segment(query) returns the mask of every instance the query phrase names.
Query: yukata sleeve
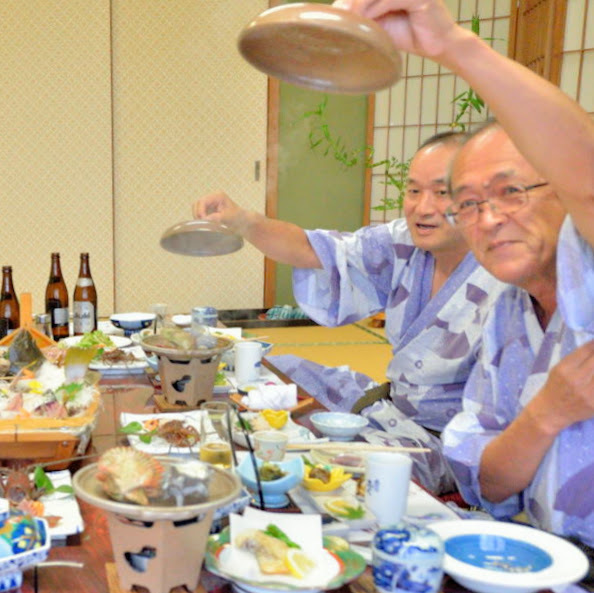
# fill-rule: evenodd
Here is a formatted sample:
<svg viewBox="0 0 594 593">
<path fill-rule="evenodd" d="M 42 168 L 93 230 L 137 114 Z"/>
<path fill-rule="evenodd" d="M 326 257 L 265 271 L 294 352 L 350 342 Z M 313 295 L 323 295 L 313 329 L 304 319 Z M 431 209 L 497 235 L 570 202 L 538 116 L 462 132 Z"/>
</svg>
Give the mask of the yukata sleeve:
<svg viewBox="0 0 594 593">
<path fill-rule="evenodd" d="M 444 454 L 451 468 L 461 494 L 468 504 L 480 507 L 499 519 L 512 517 L 522 510 L 522 494 L 514 495 L 502 502 L 495 504 L 482 497 L 479 480 L 480 462 L 486 446 L 504 430 L 512 420 L 508 412 L 516 409 L 516 405 L 505 398 L 495 398 L 496 384 L 491 373 L 479 361 L 475 366 L 465 386 L 463 401 L 463 410 L 448 423 L 441 435 Z"/>
<path fill-rule="evenodd" d="M 579 233 L 568 216 L 564 223 L 560 234 L 557 257 L 558 284 L 557 295 L 559 309 L 566 324 L 582 338 L 582 342 L 591 340 L 594 336 L 594 308 L 591 304 L 594 300 L 594 251 Z"/>
<path fill-rule="evenodd" d="M 306 231 L 309 241 L 322 263 L 322 269 L 294 269 L 293 274 L 293 288 L 295 298 L 299 305 L 312 319 L 323 325 L 333 326 L 351 323 L 377 313 L 385 308 L 394 276 L 400 235 L 406 236 L 405 226 L 394 224 L 385 224 L 372 227 L 366 227 L 354 233 L 343 233 L 322 230 Z M 400 249 L 411 255 L 415 247 L 403 244 Z M 407 260 L 398 260 L 403 268 Z"/>
</svg>

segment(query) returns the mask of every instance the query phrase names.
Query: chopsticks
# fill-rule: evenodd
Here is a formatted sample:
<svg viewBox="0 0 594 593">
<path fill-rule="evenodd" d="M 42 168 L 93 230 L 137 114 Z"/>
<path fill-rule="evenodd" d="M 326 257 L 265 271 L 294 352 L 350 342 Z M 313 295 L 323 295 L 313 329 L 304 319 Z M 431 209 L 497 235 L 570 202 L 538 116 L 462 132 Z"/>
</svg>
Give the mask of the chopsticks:
<svg viewBox="0 0 594 593">
<path fill-rule="evenodd" d="M 370 443 L 358 442 L 345 442 L 329 441 L 331 442 L 315 443 L 317 442 L 287 443 L 287 450 L 308 450 L 312 449 L 325 450 L 333 450 L 343 452 L 354 452 L 358 451 L 365 452 L 392 452 L 415 453 L 424 453 L 431 452 L 432 449 L 420 447 L 411 447 L 380 445 L 375 445 Z"/>
</svg>

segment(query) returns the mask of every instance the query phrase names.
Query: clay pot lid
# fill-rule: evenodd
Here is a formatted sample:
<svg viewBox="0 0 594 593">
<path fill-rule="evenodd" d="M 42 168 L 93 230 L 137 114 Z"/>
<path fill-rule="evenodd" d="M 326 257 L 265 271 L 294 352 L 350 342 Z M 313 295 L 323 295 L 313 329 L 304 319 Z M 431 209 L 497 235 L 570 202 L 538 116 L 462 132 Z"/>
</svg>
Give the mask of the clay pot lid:
<svg viewBox="0 0 594 593">
<path fill-rule="evenodd" d="M 239 477 L 230 471 L 216 467 L 212 467 L 213 472 L 209 482 L 209 496 L 206 501 L 198 503 L 190 503 L 180 507 L 172 506 L 142 506 L 127 502 L 114 501 L 105 494 L 102 484 L 97 478 L 98 463 L 92 463 L 78 470 L 73 477 L 73 487 L 77 496 L 83 500 L 101 509 L 134 519 L 142 521 L 152 521 L 161 520 L 180 521 L 190 519 L 211 510 L 224 506 L 234 500 L 240 493 L 242 487 Z M 185 461 L 174 457 L 158 455 L 154 456 L 165 465 L 173 465 Z"/>
<path fill-rule="evenodd" d="M 232 231 L 227 227 L 215 222 L 203 220 L 191 220 L 174 225 L 165 231 L 160 240 L 161 247 L 171 252 L 183 255 L 202 256 L 224 255 L 239 250 L 243 245 L 243 238 Z"/>
<path fill-rule="evenodd" d="M 402 68 L 401 58 L 386 31 L 373 21 L 348 11 L 331 6 L 311 3 L 297 3 L 274 7 L 260 14 L 241 31 L 238 41 L 239 50 L 245 59 L 258 69 L 267 74 L 293 84 L 327 92 L 351 94 L 367 94 L 392 86 L 400 79 Z"/>
</svg>

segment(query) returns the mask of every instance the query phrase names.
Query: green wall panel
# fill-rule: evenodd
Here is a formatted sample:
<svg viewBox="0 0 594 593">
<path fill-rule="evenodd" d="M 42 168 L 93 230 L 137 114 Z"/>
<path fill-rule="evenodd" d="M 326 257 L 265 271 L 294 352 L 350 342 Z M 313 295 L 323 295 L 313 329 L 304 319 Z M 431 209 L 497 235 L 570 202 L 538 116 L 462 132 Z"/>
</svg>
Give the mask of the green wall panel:
<svg viewBox="0 0 594 593">
<path fill-rule="evenodd" d="M 364 210 L 364 163 L 347 169 L 330 154 L 324 156 L 324 150 L 310 148 L 309 135 L 312 125 L 312 119 L 303 117 L 305 113 L 314 109 L 325 99 L 323 93 L 281 83 L 280 96 L 278 218 L 293 222 L 307 229 L 323 228 L 353 231 L 362 225 Z M 326 114 L 332 136 L 341 138 L 347 147 L 358 149 L 366 145 L 367 96 L 328 95 Z M 291 275 L 291 267 L 283 265 L 277 265 L 276 300 L 278 304 L 293 303 Z"/>
</svg>

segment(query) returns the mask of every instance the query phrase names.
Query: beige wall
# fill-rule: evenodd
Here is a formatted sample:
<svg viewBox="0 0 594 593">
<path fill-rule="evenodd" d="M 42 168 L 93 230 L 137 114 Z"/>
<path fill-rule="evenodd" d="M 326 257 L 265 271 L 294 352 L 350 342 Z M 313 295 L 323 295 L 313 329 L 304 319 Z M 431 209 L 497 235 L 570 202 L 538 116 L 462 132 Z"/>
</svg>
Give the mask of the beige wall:
<svg viewBox="0 0 594 593">
<path fill-rule="evenodd" d="M 92 273 L 99 292 L 99 314 L 148 308 L 152 302 L 168 302 L 172 311 L 188 311 L 193 305 L 212 304 L 218 307 L 262 306 L 263 260 L 250 246 L 231 256 L 201 259 L 172 255 L 159 248 L 159 239 L 165 228 L 191 217 L 191 202 L 202 193 L 223 187 L 241 204 L 264 211 L 266 108 L 266 78 L 244 63 L 234 46 L 241 27 L 267 6 L 266 0 L 67 0 L 58 3 L 41 0 L 5 0 L 0 3 L 0 86 L 2 95 L 0 117 L 0 200 L 4 216 L 1 264 L 13 264 L 16 292 L 32 291 L 35 311 L 41 311 L 52 251 L 61 251 L 64 276 L 70 289 L 76 281 L 79 252 L 90 251 Z M 262 161 L 260 182 L 254 181 L 254 161 Z"/>
<path fill-rule="evenodd" d="M 247 64 L 236 51 L 236 39 L 242 27 L 267 5 L 264 0 L 150 0 L 115 0 L 113 13 L 114 53 L 115 227 L 116 308 L 120 311 L 149 307 L 153 302 L 167 302 L 173 311 L 189 311 L 194 305 L 213 305 L 219 308 L 263 306 L 263 259 L 253 247 L 247 246 L 235 254 L 220 257 L 198 258 L 170 254 L 159 247 L 159 238 L 165 229 L 191 217 L 191 203 L 201 194 L 223 188 L 243 206 L 264 212 L 266 147 L 266 77 Z M 261 162 L 260 181 L 254 181 L 254 162 Z"/>
<path fill-rule="evenodd" d="M 70 0 L 66 2 L 48 2 L 44 0 L 5 0 L 0 3 L 0 198 L 2 214 L 0 263 L 12 265 L 16 292 L 32 292 L 34 311 L 43 311 L 45 287 L 49 276 L 51 251 L 62 252 L 62 267 L 68 287 L 73 288 L 77 276 L 79 252 L 91 252 L 91 269 L 100 294 L 102 310 L 109 310 L 112 297 L 113 262 L 111 118 L 110 111 L 110 67 L 109 0 Z"/>
</svg>

